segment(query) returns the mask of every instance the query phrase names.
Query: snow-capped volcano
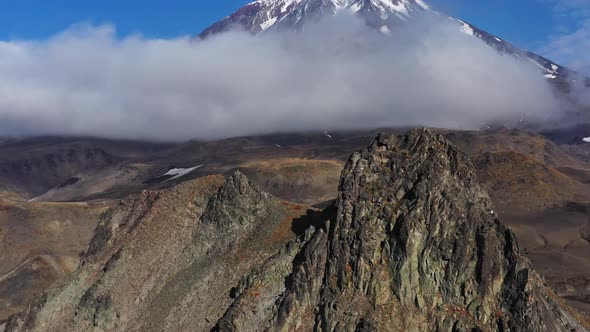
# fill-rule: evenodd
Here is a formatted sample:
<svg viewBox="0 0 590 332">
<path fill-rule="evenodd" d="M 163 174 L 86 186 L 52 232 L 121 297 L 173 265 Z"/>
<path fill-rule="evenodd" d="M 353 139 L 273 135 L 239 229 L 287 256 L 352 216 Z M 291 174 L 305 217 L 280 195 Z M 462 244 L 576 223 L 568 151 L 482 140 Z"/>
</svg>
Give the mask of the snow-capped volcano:
<svg viewBox="0 0 590 332">
<path fill-rule="evenodd" d="M 273 30 L 300 30 L 306 23 L 319 21 L 322 17 L 334 15 L 340 11 L 347 11 L 363 19 L 367 25 L 386 34 L 401 24 L 419 15 L 426 14 L 445 15 L 435 10 L 423 0 L 258 0 L 248 4 L 229 16 L 205 29 L 198 37 L 205 38 L 210 35 L 228 30 L 233 27 L 238 27 L 256 34 Z M 550 80 L 563 81 L 570 72 L 568 69 L 534 53 L 522 50 L 502 39 L 461 20 L 446 16 L 457 24 L 458 29 L 481 40 L 490 46 L 503 53 L 519 57 L 538 66 L 545 77 Z"/>
<path fill-rule="evenodd" d="M 385 31 L 415 15 L 430 10 L 430 6 L 421 0 L 257 0 L 247 5 L 228 17 L 203 31 L 200 36 L 205 37 L 211 34 L 222 31 L 233 25 L 238 25 L 251 32 L 256 33 L 272 29 L 288 28 L 287 29 L 299 28 L 310 21 L 314 21 L 326 15 L 333 15 L 339 11 L 348 11 L 363 17 L 369 25 Z"/>
</svg>

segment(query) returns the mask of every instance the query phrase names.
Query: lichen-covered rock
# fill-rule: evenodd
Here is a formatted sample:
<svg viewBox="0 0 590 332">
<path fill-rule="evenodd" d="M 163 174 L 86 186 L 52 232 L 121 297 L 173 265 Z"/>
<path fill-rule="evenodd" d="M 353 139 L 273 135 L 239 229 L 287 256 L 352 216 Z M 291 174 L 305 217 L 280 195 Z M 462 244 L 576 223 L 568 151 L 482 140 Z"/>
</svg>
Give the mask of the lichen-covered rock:
<svg viewBox="0 0 590 332">
<path fill-rule="evenodd" d="M 270 330 L 365 331 L 580 331 L 584 329 L 544 284 L 540 277 L 529 268 L 529 262 L 519 249 L 513 233 L 498 221 L 487 193 L 478 185 L 474 168 L 466 156 L 442 137 L 427 130 L 414 130 L 403 136 L 379 136 L 369 148 L 351 157 L 343 172 L 337 204 L 337 216 L 330 226 L 317 232 L 306 246 L 317 245 L 311 250 L 304 251 L 302 261 L 295 266 L 289 290 L 285 293 Z"/>
</svg>

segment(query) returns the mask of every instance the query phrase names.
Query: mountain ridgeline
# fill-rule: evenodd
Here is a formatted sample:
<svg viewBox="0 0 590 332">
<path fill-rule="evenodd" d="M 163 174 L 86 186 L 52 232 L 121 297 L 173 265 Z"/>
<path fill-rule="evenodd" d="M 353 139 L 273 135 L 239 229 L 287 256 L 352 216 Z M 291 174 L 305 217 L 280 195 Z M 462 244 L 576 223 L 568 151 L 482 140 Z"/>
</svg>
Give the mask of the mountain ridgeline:
<svg viewBox="0 0 590 332">
<path fill-rule="evenodd" d="M 370 27 L 384 33 L 388 33 L 397 27 L 423 15 L 430 15 L 447 18 L 456 24 L 458 29 L 479 39 L 504 54 L 509 54 L 530 62 L 537 66 L 545 77 L 558 85 L 568 81 L 567 77 L 574 73 L 570 70 L 557 64 L 552 61 L 534 53 L 520 49 L 506 41 L 475 26 L 465 21 L 448 16 L 438 11 L 422 0 L 258 0 L 248 4 L 230 15 L 208 27 L 200 33 L 199 37 L 203 39 L 215 34 L 235 28 L 245 30 L 255 34 L 271 31 L 295 31 L 300 30 L 306 25 L 343 12 L 350 13 L 361 19 Z"/>
<path fill-rule="evenodd" d="M 239 172 L 226 179 L 220 176 L 203 177 L 162 191 L 147 191 L 124 200 L 104 215 L 77 271 L 66 280 L 30 304 L 23 313 L 12 316 L 6 323 L 6 331 L 415 331 L 586 331 L 588 323 L 548 288 L 519 247 L 513 233 L 498 220 L 489 197 L 478 183 L 475 169 L 467 156 L 442 136 L 422 128 L 400 136 L 380 135 L 365 149 L 351 156 L 344 169 L 335 203 L 323 210 L 290 203 L 263 192 Z"/>
</svg>

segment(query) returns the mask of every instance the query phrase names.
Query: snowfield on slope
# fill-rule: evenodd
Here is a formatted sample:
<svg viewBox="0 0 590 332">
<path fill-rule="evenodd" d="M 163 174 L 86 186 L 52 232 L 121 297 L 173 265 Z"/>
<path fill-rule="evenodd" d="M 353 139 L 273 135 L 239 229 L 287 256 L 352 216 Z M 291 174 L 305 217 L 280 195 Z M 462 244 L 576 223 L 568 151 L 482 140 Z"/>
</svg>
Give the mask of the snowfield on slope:
<svg viewBox="0 0 590 332">
<path fill-rule="evenodd" d="M 159 177 L 168 176 L 173 176 L 170 178 L 162 182 L 166 182 L 180 178 L 194 171 L 199 168 L 200 168 L 205 165 L 203 164 L 188 168 L 175 168 L 171 169 Z"/>
</svg>

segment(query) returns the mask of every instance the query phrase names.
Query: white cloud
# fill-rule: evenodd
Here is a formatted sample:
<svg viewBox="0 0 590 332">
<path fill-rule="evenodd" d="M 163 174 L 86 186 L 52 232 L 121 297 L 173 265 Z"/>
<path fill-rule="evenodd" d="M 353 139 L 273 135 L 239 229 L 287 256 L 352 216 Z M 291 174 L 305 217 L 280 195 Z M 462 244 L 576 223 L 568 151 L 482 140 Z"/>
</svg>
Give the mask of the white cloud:
<svg viewBox="0 0 590 332">
<path fill-rule="evenodd" d="M 552 4 L 555 11 L 563 15 L 572 16 L 590 16 L 590 0 L 545 0 Z"/>
<path fill-rule="evenodd" d="M 189 38 L 165 39 L 147 39 L 137 36 L 117 39 L 111 26 L 77 26 L 45 41 L 0 42 L 0 135 L 75 134 L 165 140 L 181 140 L 191 138 L 211 138 L 293 130 L 320 130 L 382 126 L 436 126 L 456 128 L 476 128 L 492 121 L 512 121 L 527 113 L 530 120 L 552 116 L 558 108 L 548 84 L 533 66 L 510 56 L 503 56 L 479 41 L 462 33 L 450 21 L 419 22 L 395 29 L 390 38 L 368 29 L 352 17 L 338 16 L 333 21 L 307 27 L 303 33 L 271 33 L 256 37 L 240 32 L 226 33 L 204 41 L 194 41 Z"/>
<path fill-rule="evenodd" d="M 571 68 L 575 70 L 590 74 L 590 57 L 587 55 L 590 54 L 590 19 L 583 20 L 578 28 L 571 32 L 555 35 L 549 38 L 549 42 L 545 47 L 544 53 L 550 57 L 556 59 L 560 59 Z"/>
<path fill-rule="evenodd" d="M 545 46 L 538 51 L 542 53 L 553 60 L 557 61 L 570 68 L 585 74 L 590 74 L 590 57 L 587 56 L 590 51 L 590 0 L 541 0 L 552 5 L 558 24 L 555 29 L 555 33 L 549 37 Z"/>
</svg>

